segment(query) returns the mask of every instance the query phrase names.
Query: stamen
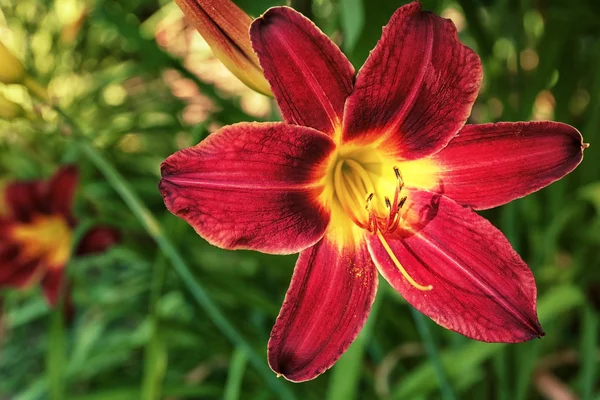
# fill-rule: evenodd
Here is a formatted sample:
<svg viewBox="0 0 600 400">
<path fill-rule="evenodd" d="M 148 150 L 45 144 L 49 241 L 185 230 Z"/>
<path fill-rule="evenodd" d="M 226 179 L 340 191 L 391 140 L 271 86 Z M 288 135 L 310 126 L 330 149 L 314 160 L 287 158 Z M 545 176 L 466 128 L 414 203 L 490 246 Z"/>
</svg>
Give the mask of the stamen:
<svg viewBox="0 0 600 400">
<path fill-rule="evenodd" d="M 412 278 L 400 263 L 382 234 L 378 229 L 376 233 L 382 245 L 386 251 L 388 255 L 394 264 L 399 270 L 406 280 L 414 287 L 419 290 L 424 291 L 428 291 L 432 290 L 433 286 L 429 285 L 425 286 L 418 283 Z"/>
<path fill-rule="evenodd" d="M 334 187 L 338 198 L 342 207 L 353 222 L 358 226 L 363 229 L 370 230 L 370 226 L 366 225 L 362 222 L 358 220 L 357 216 L 352 212 L 354 208 L 358 204 L 351 204 L 353 199 L 348 193 L 344 186 L 344 182 L 350 183 L 350 181 L 344 179 L 342 171 L 343 163 L 340 162 L 336 165 L 334 173 Z M 352 191 L 355 188 L 350 184 Z"/>
<path fill-rule="evenodd" d="M 367 186 L 366 188 L 368 193 L 374 193 L 374 187 L 370 176 L 361 165 L 357 162 L 351 159 L 348 159 L 344 162 L 357 173 L 360 177 L 363 183 Z"/>
</svg>

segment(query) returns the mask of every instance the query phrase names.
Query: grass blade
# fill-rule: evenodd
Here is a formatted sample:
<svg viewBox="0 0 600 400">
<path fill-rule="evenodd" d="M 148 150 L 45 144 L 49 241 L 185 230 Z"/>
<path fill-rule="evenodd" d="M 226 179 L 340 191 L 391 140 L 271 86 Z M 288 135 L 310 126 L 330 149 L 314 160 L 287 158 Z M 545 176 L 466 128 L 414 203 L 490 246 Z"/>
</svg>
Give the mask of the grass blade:
<svg viewBox="0 0 600 400">
<path fill-rule="evenodd" d="M 230 363 L 229 371 L 225 387 L 224 396 L 224 400 L 236 400 L 240 398 L 241 388 L 248 360 L 248 355 L 244 350 L 237 348 L 233 353 Z"/>
<path fill-rule="evenodd" d="M 454 393 L 447 377 L 440 359 L 438 349 L 427 323 L 429 322 L 425 319 L 424 315 L 412 307 L 410 307 L 412 315 L 420 335 L 424 343 L 430 361 L 432 365 L 439 384 L 442 397 L 445 400 L 452 400 L 456 399 Z"/>
</svg>

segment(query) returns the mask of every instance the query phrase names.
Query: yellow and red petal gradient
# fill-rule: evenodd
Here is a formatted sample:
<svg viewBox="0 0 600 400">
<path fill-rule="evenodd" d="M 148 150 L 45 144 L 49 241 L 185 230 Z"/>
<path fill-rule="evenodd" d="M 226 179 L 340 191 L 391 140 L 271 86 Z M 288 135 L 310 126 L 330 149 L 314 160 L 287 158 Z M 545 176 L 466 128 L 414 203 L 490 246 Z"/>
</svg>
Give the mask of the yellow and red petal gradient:
<svg viewBox="0 0 600 400">
<path fill-rule="evenodd" d="M 250 31 L 252 43 L 286 122 L 311 127 L 331 135 L 340 131 L 345 100 L 352 91 L 354 77 L 354 68 L 337 46 L 308 19 L 289 7 L 273 7 L 253 22 Z"/>
<path fill-rule="evenodd" d="M 487 209 L 504 204 L 538 190 L 561 178 L 574 169 L 582 160 L 585 146 L 580 133 L 574 128 L 565 124 L 547 121 L 485 124 L 481 125 L 466 125 L 456 137 L 450 141 L 449 145 L 430 159 L 439 169 L 437 178 L 443 182 L 444 194 L 459 203 L 477 209 Z"/>
<path fill-rule="evenodd" d="M 410 191 L 409 196 L 415 209 L 407 211 L 419 216 L 420 220 L 404 230 L 384 237 L 402 266 L 415 281 L 423 285 L 431 285 L 433 289 L 426 291 L 419 290 L 407 282 L 384 248 L 381 241 L 372 234 L 368 240 L 370 253 L 383 276 L 410 304 L 442 326 L 474 339 L 489 342 L 521 342 L 545 335 L 538 321 L 536 310 L 536 288 L 534 278 L 530 270 L 500 231 L 474 212 L 441 195 L 423 191 Z"/>
<path fill-rule="evenodd" d="M 291 254 L 311 246 L 322 237 L 329 221 L 330 213 L 317 199 L 323 189 L 321 181 L 325 172 L 324 164 L 335 147 L 331 139 L 326 135 L 313 129 L 282 123 L 241 123 L 220 129 L 196 146 L 182 150 L 169 157 L 162 165 L 162 177 L 160 189 L 167 207 L 171 212 L 187 221 L 204 238 L 212 244 L 226 249 L 251 249 L 273 254 Z"/>
<path fill-rule="evenodd" d="M 31 282 L 33 277 L 37 274 L 41 266 L 39 260 L 35 259 L 23 260 L 21 256 L 21 250 L 20 245 L 12 240 L 11 233 L 15 225 L 15 222 L 2 218 L 0 221 L 0 287 L 7 286 L 20 288 L 28 286 Z"/>
<path fill-rule="evenodd" d="M 252 49 L 248 32 L 252 19 L 230 0 L 174 0 L 186 16 L 211 47 L 216 57 L 237 77 L 250 88 L 266 95 L 271 95 L 268 83 L 264 77 L 257 58 Z"/>
<path fill-rule="evenodd" d="M 293 277 L 281 310 L 271 334 L 268 347 L 268 358 L 271 368 L 278 374 L 291 381 L 298 382 L 312 379 L 331 367 L 352 343 L 362 328 L 367 319 L 375 296 L 378 283 L 377 271 L 368 252 L 367 246 L 362 240 L 353 243 L 349 242 L 342 249 L 325 238 L 314 246 L 301 252 L 294 271 Z"/>
<path fill-rule="evenodd" d="M 429 12 L 421 12 L 421 3 L 415 2 L 398 9 L 384 29 L 382 37 L 357 76 L 354 90 L 345 105 L 343 141 L 357 140 L 361 143 L 381 140 L 394 147 L 396 157 L 404 159 L 418 159 L 439 151 L 456 135 L 466 122 L 478 92 L 482 78 L 482 67 L 478 56 L 459 41 L 455 27 L 451 21 L 439 17 Z"/>
</svg>

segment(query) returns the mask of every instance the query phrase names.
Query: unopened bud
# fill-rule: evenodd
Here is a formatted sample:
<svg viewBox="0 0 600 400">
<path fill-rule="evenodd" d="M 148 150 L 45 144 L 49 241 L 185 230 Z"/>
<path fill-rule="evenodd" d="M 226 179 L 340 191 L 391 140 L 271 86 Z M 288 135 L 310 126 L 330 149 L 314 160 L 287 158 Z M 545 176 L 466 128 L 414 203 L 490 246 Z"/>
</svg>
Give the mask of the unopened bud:
<svg viewBox="0 0 600 400">
<path fill-rule="evenodd" d="M 0 92 L 0 119 L 7 120 L 13 120 L 20 117 L 25 116 L 25 112 L 23 108 L 18 104 L 6 98 Z"/>
<path fill-rule="evenodd" d="M 252 48 L 249 33 L 249 29 L 252 19 L 234 3 L 228 0 L 174 0 L 212 49 L 216 57 L 237 77 L 250 88 L 265 95 L 272 96 L 270 87 L 264 76 L 257 57 Z"/>
<path fill-rule="evenodd" d="M 0 40 L 0 82 L 8 84 L 18 83 L 17 84 L 23 83 L 27 74 L 23 65 L 5 45 Z"/>
</svg>

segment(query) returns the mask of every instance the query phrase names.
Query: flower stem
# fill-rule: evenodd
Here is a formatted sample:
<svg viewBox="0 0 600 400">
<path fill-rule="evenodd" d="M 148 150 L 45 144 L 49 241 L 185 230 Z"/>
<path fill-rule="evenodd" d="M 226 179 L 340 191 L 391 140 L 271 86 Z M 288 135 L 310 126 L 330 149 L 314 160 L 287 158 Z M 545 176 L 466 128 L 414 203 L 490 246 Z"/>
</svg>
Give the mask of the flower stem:
<svg viewBox="0 0 600 400">
<path fill-rule="evenodd" d="M 434 370 L 440 386 L 441 396 L 442 400 L 455 400 L 456 398 L 445 372 L 434 340 L 425 318 L 421 313 L 412 307 L 410 307 L 411 312 L 418 331 L 421 337 L 424 342 L 427 353 Z"/>
<path fill-rule="evenodd" d="M 48 377 L 50 400 L 60 400 L 64 399 L 65 390 L 64 390 L 66 357 L 65 356 L 66 347 L 65 344 L 65 331 L 64 327 L 63 302 L 61 300 L 50 313 L 49 324 L 49 334 L 46 352 L 46 369 Z"/>
</svg>

